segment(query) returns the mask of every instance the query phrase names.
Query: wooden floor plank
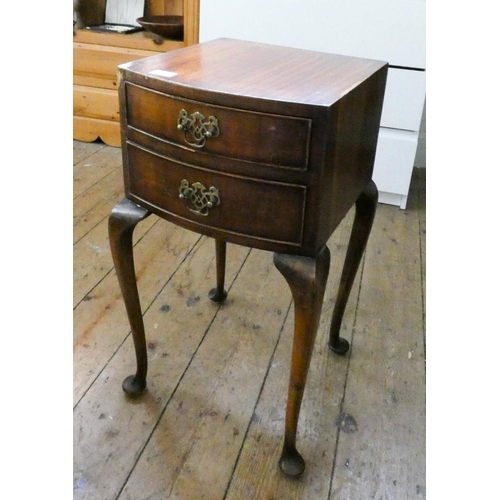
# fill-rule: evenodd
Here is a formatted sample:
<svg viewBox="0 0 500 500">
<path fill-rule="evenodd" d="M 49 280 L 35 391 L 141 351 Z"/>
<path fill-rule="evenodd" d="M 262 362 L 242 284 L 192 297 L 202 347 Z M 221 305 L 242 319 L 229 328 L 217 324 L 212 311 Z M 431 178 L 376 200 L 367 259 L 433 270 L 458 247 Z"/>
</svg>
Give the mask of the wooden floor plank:
<svg viewBox="0 0 500 500">
<path fill-rule="evenodd" d="M 80 141 L 73 140 L 73 164 L 75 165 L 80 162 L 96 153 L 100 150 L 107 146 L 101 141 L 97 141 L 89 143 Z"/>
<path fill-rule="evenodd" d="M 158 499 L 168 498 L 197 500 L 202 499 L 221 499 L 227 487 L 271 358 L 276 346 L 291 299 L 290 293 L 282 293 L 286 286 L 281 275 L 275 270 L 270 253 L 253 249 L 230 292 L 229 302 L 219 312 L 168 406 L 159 424 L 119 498 L 130 500 L 139 498 Z"/>
<path fill-rule="evenodd" d="M 419 181 L 418 186 L 418 207 L 420 235 L 420 250 L 422 273 L 422 287 L 423 309 L 423 318 L 424 336 L 426 331 L 426 172 L 425 168 L 416 169 Z"/>
<path fill-rule="evenodd" d="M 235 280 L 227 301 L 220 309 L 205 296 L 215 281 L 214 242 L 152 216 L 137 226 L 134 237 L 137 275 L 147 334 L 150 368 L 147 393 L 135 402 L 126 399 L 121 389 L 122 379 L 134 371 L 135 363 L 129 325 L 108 250 L 107 215 L 122 194 L 121 151 L 99 143 L 74 143 L 75 184 L 74 201 L 75 272 L 74 347 L 74 447 L 75 499 L 110 500 L 153 500 L 157 499 L 262 500 L 418 500 L 425 497 L 425 170 L 415 170 L 406 211 L 380 204 L 365 258 L 346 311 L 343 336 L 354 339 L 350 355 L 339 358 L 326 350 L 327 330 L 353 213 L 331 238 L 332 263 L 325 303 L 299 421 L 298 447 L 306 460 L 306 473 L 297 481 L 287 479 L 278 471 L 277 462 L 281 450 L 292 335 L 293 310 L 287 285 L 272 264 L 272 254 L 253 250 L 245 263 L 249 249 L 228 245 L 228 280 Z"/>
<path fill-rule="evenodd" d="M 284 423 L 293 331 L 293 307 L 290 313 L 273 360 L 247 436 L 225 500 L 245 500 L 276 499 L 301 500 L 305 499 L 326 500 L 328 495 L 335 451 L 337 430 L 335 420 L 339 412 L 344 389 L 348 358 L 335 355 L 328 349 L 329 328 L 353 217 L 352 210 L 339 227 L 328 243 L 332 253 L 332 261 L 319 328 L 307 381 L 298 429 L 297 446 L 306 461 L 306 471 L 300 480 L 292 480 L 285 477 L 279 469 L 278 464 L 283 441 Z M 357 279 L 347 306 L 341 334 L 350 341 L 352 332 L 355 308 L 359 291 L 359 279 Z"/>
<path fill-rule="evenodd" d="M 371 238 L 368 245 L 364 267 L 345 397 L 342 407 L 344 431 L 340 435 L 330 499 L 364 498 L 404 500 L 425 498 L 425 378 L 422 321 L 421 280 L 418 213 L 412 209 L 402 211 L 394 207 L 381 205 L 378 209 Z"/>
<path fill-rule="evenodd" d="M 73 306 L 76 307 L 104 277 L 108 275 L 113 268 L 113 265 L 108 235 L 108 219 L 106 217 L 87 234 L 85 239 L 80 240 L 73 246 Z M 135 241 L 140 240 L 158 220 L 156 217 L 149 217 L 135 228 L 134 235 Z"/>
<path fill-rule="evenodd" d="M 213 240 L 202 238 L 155 299 L 145 315 L 145 323 L 149 354 L 148 391 L 138 400 L 128 400 L 122 392 L 121 383 L 126 376 L 135 371 L 133 345 L 129 337 L 109 362 L 75 409 L 74 441 L 75 457 L 75 486 L 74 499 L 103 500 L 117 497 L 156 425 L 165 407 L 219 308 L 207 298 L 208 284 L 215 282 L 214 247 Z M 228 249 L 227 281 L 229 286 L 237 274 L 248 253 L 249 249 L 231 245 Z M 161 460 L 169 460 L 167 454 L 160 456 Z M 155 275 L 149 267 L 147 273 Z M 140 492 L 136 498 L 144 498 Z"/>
<path fill-rule="evenodd" d="M 73 196 L 75 197 L 81 194 L 105 177 L 114 170 L 121 168 L 122 160 L 121 148 L 117 148 L 106 146 L 74 165 L 73 172 Z"/>
<path fill-rule="evenodd" d="M 95 184 L 83 193 L 75 198 L 74 202 L 73 217 L 73 243 L 75 244 L 91 231 L 98 224 L 108 217 L 113 207 L 124 197 L 123 176 L 121 169 L 117 168 L 99 182 Z"/>
<path fill-rule="evenodd" d="M 127 336 L 130 329 L 116 275 L 114 270 L 105 276 L 74 310 L 74 398 L 77 402 Z M 181 264 L 200 237 L 194 233 L 186 231 L 160 220 L 135 245 L 135 263 L 140 299 L 144 312 L 149 307 L 177 267 Z"/>
</svg>

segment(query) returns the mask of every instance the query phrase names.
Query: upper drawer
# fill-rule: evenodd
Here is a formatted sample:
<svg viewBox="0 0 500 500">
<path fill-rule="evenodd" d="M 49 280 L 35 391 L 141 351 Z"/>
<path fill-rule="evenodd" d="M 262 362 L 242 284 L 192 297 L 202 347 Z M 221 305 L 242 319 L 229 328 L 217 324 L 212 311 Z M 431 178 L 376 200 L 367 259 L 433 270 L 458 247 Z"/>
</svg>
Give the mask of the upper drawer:
<svg viewBox="0 0 500 500">
<path fill-rule="evenodd" d="M 73 43 L 73 71 L 75 75 L 79 75 L 92 76 L 96 78 L 109 79 L 116 82 L 117 76 L 117 65 L 156 54 L 155 52 L 128 48 L 112 47 L 91 44 Z"/>
<path fill-rule="evenodd" d="M 426 76 L 424 71 L 389 68 L 381 120 L 381 126 L 391 128 L 414 131 L 419 131 L 425 98 L 426 86 Z"/>
<path fill-rule="evenodd" d="M 311 119 L 261 113 L 211 105 L 175 97 L 132 84 L 127 83 L 126 87 L 127 125 L 167 141 L 173 145 L 219 156 L 270 165 L 302 170 L 307 170 L 311 135 Z M 207 138 L 196 145 L 195 137 L 200 130 L 201 123 L 212 117 L 217 126 L 212 137 Z M 199 117 L 188 131 L 179 130 L 178 123 L 181 112 L 188 117 Z"/>
</svg>

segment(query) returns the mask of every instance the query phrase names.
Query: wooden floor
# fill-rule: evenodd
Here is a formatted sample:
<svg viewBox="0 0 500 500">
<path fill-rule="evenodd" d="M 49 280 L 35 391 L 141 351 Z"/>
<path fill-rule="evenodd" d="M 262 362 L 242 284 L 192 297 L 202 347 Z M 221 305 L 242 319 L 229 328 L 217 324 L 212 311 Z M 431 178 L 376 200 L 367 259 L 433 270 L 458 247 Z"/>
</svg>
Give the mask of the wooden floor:
<svg viewBox="0 0 500 500">
<path fill-rule="evenodd" d="M 346 311 L 342 334 L 353 346 L 346 357 L 338 357 L 327 349 L 328 328 L 353 215 L 349 214 L 331 238 L 332 262 L 323 313 L 303 402 L 297 445 L 307 463 L 306 472 L 299 481 L 283 477 L 277 466 L 282 443 L 293 324 L 293 305 L 287 284 L 273 265 L 271 253 L 228 245 L 227 300 L 221 307 L 211 303 L 206 294 L 215 282 L 213 241 L 151 216 L 138 226 L 135 233 L 136 269 L 147 335 L 150 364 L 147 393 L 137 401 L 129 401 L 121 390 L 122 379 L 134 372 L 135 363 L 131 336 L 108 246 L 107 215 L 122 197 L 121 150 L 98 143 L 74 142 L 74 498 L 92 500 L 199 500 L 308 500 L 425 499 L 425 169 L 415 170 L 407 210 L 380 204 L 369 243 Z"/>
</svg>

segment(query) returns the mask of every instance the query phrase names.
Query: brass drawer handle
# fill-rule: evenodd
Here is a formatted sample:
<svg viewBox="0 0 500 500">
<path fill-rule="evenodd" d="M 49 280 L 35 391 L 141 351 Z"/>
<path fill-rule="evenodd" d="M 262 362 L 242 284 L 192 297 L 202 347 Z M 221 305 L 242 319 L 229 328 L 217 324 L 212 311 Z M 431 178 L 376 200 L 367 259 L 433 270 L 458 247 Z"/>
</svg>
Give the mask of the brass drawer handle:
<svg viewBox="0 0 500 500">
<path fill-rule="evenodd" d="M 220 132 L 218 125 L 218 119 L 211 115 L 207 120 L 202 114 L 197 111 L 189 115 L 185 109 L 182 109 L 179 114 L 177 128 L 182 131 L 184 131 L 184 138 L 186 143 L 196 148 L 202 148 L 206 144 L 206 140 L 218 136 Z"/>
<path fill-rule="evenodd" d="M 207 189 L 203 184 L 196 182 L 191 185 L 184 178 L 181 182 L 179 189 L 179 197 L 183 199 L 188 209 L 195 213 L 203 216 L 207 216 L 210 210 L 220 204 L 219 190 L 213 186 Z"/>
</svg>

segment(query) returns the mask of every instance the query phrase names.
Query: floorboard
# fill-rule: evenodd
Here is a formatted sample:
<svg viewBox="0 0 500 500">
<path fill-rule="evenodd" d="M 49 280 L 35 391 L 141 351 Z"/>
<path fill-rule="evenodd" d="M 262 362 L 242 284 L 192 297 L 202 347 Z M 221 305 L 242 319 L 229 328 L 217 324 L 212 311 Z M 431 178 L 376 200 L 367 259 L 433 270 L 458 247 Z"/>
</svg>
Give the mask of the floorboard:
<svg viewBox="0 0 500 500">
<path fill-rule="evenodd" d="M 137 278 L 148 342 L 149 364 L 148 391 L 136 401 L 127 399 L 121 388 L 122 380 L 134 371 L 135 363 L 130 330 L 109 251 L 107 220 L 110 210 L 123 196 L 120 149 L 96 143 L 74 142 L 74 500 L 102 500 L 338 500 L 419 500 L 425 497 L 425 169 L 414 170 L 407 210 L 379 204 L 372 233 L 347 308 L 341 333 L 353 346 L 344 358 L 332 354 L 327 347 L 328 328 L 353 217 L 352 210 L 328 242 L 333 260 L 300 419 L 297 444 L 308 465 L 300 480 L 290 480 L 281 474 L 276 464 L 281 450 L 293 328 L 293 307 L 289 288 L 273 265 L 271 253 L 228 244 L 227 275 L 228 300 L 220 307 L 206 297 L 215 282 L 214 241 L 151 216 L 137 226 L 134 236 Z"/>
</svg>

